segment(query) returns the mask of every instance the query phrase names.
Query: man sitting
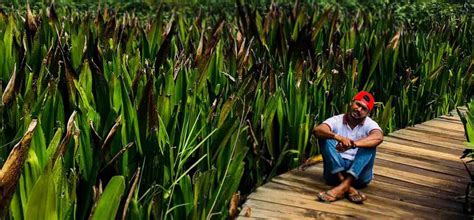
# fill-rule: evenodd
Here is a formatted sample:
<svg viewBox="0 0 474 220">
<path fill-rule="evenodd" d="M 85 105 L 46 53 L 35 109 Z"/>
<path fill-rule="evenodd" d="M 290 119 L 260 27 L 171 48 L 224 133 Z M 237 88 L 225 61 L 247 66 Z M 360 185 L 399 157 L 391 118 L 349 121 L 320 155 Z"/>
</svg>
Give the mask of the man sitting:
<svg viewBox="0 0 474 220">
<path fill-rule="evenodd" d="M 366 196 L 354 188 L 363 188 L 372 180 L 374 161 L 376 152 L 376 148 L 383 140 L 383 133 L 379 125 L 368 116 L 373 108 L 374 103 L 374 99 L 372 95 L 365 91 L 361 91 L 352 99 L 348 113 L 331 117 L 313 129 L 313 133 L 319 140 L 320 149 L 323 157 L 324 167 L 324 178 L 328 185 L 335 186 L 331 189 L 317 194 L 317 200 L 325 202 L 332 202 L 345 197 L 350 201 L 359 204 L 366 200 Z"/>
</svg>

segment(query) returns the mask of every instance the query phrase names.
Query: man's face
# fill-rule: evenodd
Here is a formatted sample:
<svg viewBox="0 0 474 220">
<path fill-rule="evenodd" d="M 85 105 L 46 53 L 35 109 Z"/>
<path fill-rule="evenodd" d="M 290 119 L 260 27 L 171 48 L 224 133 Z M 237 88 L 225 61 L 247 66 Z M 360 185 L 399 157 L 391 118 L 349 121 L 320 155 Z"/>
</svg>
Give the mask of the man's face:
<svg viewBox="0 0 474 220">
<path fill-rule="evenodd" d="M 355 119 L 362 119 L 366 117 L 369 113 L 370 112 L 366 104 L 360 101 L 359 101 L 356 100 L 351 102 L 350 111 L 350 115 Z"/>
</svg>

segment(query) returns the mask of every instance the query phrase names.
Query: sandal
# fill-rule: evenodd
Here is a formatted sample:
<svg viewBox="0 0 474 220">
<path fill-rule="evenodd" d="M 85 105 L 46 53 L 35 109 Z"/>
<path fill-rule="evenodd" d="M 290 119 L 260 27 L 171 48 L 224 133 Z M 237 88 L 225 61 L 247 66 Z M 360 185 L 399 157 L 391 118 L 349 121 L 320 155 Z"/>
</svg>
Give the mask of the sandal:
<svg viewBox="0 0 474 220">
<path fill-rule="evenodd" d="M 346 197 L 350 202 L 358 204 L 363 204 L 363 203 L 367 198 L 367 196 L 362 193 L 358 191 L 355 192 L 357 193 L 351 193 L 353 194 L 348 193 L 347 192 Z"/>
<path fill-rule="evenodd" d="M 316 195 L 316 199 L 319 201 L 327 203 L 330 203 L 338 200 L 342 198 L 343 197 L 338 197 L 330 193 L 329 190 L 328 191 L 320 192 Z"/>
</svg>

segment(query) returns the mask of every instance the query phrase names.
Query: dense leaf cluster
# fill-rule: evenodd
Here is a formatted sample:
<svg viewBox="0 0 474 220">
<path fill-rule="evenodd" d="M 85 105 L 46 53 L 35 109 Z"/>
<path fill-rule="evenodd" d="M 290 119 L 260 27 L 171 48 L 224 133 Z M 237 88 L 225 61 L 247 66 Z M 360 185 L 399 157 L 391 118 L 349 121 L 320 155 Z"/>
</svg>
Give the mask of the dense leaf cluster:
<svg viewBox="0 0 474 220">
<path fill-rule="evenodd" d="M 435 117 L 463 104 L 473 93 L 473 21 L 469 4 L 401 4 L 350 2 L 346 5 L 333 2 L 247 5 L 238 1 L 225 6 L 185 5 L 119 4 L 115 7 L 83 4 L 34 5 L 33 10 L 19 6 L 5 6 L 0 16 L 0 147 L 0 164 L 4 164 L 14 145 L 21 140 L 28 146 L 23 167 L 17 169 L 21 173 L 6 216 L 10 218 L 84 219 L 90 217 L 99 219 L 119 217 L 134 219 L 163 218 L 225 218 L 238 203 L 240 197 L 235 192 L 239 189 L 246 193 L 275 175 L 298 165 L 307 157 L 318 153 L 316 142 L 311 136 L 312 127 L 332 115 L 345 112 L 353 95 L 362 88 L 375 94 L 377 106 L 371 115 L 387 132 Z M 33 123 L 34 135 L 24 135 Z"/>
</svg>

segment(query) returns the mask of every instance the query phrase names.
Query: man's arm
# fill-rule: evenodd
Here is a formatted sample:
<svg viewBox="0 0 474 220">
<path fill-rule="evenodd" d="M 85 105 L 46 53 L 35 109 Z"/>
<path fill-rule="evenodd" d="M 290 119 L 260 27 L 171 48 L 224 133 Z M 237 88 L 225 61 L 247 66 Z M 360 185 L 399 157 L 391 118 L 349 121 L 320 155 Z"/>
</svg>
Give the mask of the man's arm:
<svg viewBox="0 0 474 220">
<path fill-rule="evenodd" d="M 383 142 L 383 134 L 381 130 L 375 129 L 371 131 L 367 137 L 354 141 L 354 143 L 355 147 L 368 148 L 376 147 L 377 146 Z"/>
<path fill-rule="evenodd" d="M 333 139 L 337 141 L 343 145 L 348 147 L 353 145 L 353 142 L 349 139 L 347 138 L 334 133 L 331 129 L 330 126 L 324 123 L 319 125 L 313 129 L 313 134 L 317 137 L 315 138 L 324 139 Z"/>
</svg>

